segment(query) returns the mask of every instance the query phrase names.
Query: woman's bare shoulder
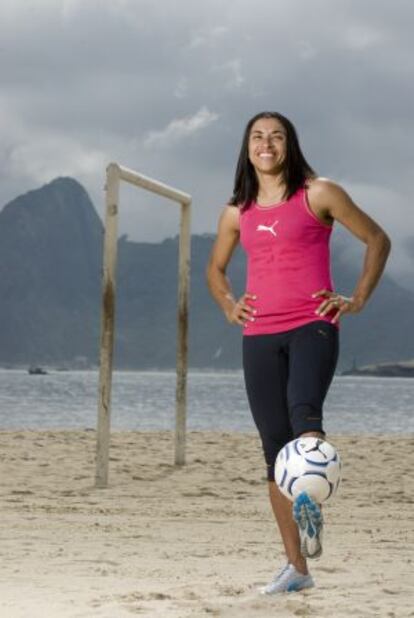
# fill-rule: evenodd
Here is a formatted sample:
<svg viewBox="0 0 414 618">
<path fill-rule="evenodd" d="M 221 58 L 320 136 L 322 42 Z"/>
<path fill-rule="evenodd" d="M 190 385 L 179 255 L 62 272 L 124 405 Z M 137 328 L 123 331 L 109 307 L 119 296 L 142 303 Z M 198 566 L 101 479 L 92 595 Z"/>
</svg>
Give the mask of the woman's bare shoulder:
<svg viewBox="0 0 414 618">
<path fill-rule="evenodd" d="M 326 177 L 314 177 L 316 178 L 311 178 L 306 181 L 306 185 L 309 197 L 318 200 L 325 201 L 337 197 L 341 194 L 346 194 L 345 190 L 336 182 Z"/>
<path fill-rule="evenodd" d="M 237 231 L 240 229 L 240 208 L 236 205 L 226 204 L 223 208 L 221 213 L 220 220 L 220 225 Z"/>
</svg>

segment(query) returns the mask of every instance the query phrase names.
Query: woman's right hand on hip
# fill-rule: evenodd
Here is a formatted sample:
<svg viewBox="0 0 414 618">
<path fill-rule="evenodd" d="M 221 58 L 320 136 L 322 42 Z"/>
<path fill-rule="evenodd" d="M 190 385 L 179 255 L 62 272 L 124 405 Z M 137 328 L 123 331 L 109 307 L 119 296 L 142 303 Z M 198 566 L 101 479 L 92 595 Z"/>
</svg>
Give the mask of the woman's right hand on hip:
<svg viewBox="0 0 414 618">
<path fill-rule="evenodd" d="M 257 299 L 256 295 L 248 293 L 244 293 L 241 297 L 233 306 L 230 310 L 226 311 L 226 316 L 228 320 L 231 324 L 237 324 L 243 326 L 249 321 L 254 321 L 255 319 L 256 309 L 249 302 Z"/>
</svg>

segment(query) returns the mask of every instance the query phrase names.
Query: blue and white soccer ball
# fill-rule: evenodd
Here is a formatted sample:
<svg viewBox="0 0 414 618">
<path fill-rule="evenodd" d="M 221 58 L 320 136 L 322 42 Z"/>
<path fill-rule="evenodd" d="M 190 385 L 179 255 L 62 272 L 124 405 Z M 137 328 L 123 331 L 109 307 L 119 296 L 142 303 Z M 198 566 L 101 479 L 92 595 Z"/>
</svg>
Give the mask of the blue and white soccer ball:
<svg viewBox="0 0 414 618">
<path fill-rule="evenodd" d="M 306 491 L 316 502 L 322 503 L 335 494 L 340 481 L 341 465 L 339 456 L 335 448 L 328 442 L 316 437 L 303 437 L 294 440 L 285 445 L 278 454 L 275 465 L 275 480 L 281 492 L 288 498 L 293 501 L 302 491 Z"/>
</svg>

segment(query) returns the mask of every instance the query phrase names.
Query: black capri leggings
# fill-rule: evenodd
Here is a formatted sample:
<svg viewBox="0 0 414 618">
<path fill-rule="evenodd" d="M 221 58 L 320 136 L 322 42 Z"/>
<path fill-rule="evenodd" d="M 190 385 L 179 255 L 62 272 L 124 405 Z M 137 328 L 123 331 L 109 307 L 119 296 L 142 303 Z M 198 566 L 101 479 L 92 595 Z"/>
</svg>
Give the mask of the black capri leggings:
<svg viewBox="0 0 414 618">
<path fill-rule="evenodd" d="M 324 433 L 322 426 L 322 406 L 336 368 L 339 346 L 338 327 L 327 322 L 318 320 L 283 333 L 243 336 L 243 363 L 246 391 L 254 421 L 260 434 L 267 467 L 267 480 L 274 480 L 274 466 L 277 454 L 286 443 L 306 432 L 315 431 Z"/>
</svg>

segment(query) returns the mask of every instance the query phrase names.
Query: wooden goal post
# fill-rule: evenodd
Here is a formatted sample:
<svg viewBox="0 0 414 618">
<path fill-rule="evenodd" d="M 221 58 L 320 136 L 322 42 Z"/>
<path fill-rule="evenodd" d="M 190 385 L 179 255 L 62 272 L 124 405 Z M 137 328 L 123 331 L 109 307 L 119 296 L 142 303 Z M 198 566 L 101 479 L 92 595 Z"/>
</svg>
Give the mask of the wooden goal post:
<svg viewBox="0 0 414 618">
<path fill-rule="evenodd" d="M 175 464 L 179 466 L 185 464 L 187 367 L 188 345 L 188 321 L 190 258 L 190 216 L 192 199 L 190 195 L 115 163 L 109 163 L 106 172 L 106 207 L 103 261 L 103 282 L 98 409 L 96 459 L 96 487 L 105 488 L 108 484 L 112 373 L 115 326 L 115 287 L 117 252 L 117 231 L 120 181 L 124 181 L 165 197 L 181 205 L 179 245 L 178 284 L 178 318 L 176 380 Z"/>
</svg>

